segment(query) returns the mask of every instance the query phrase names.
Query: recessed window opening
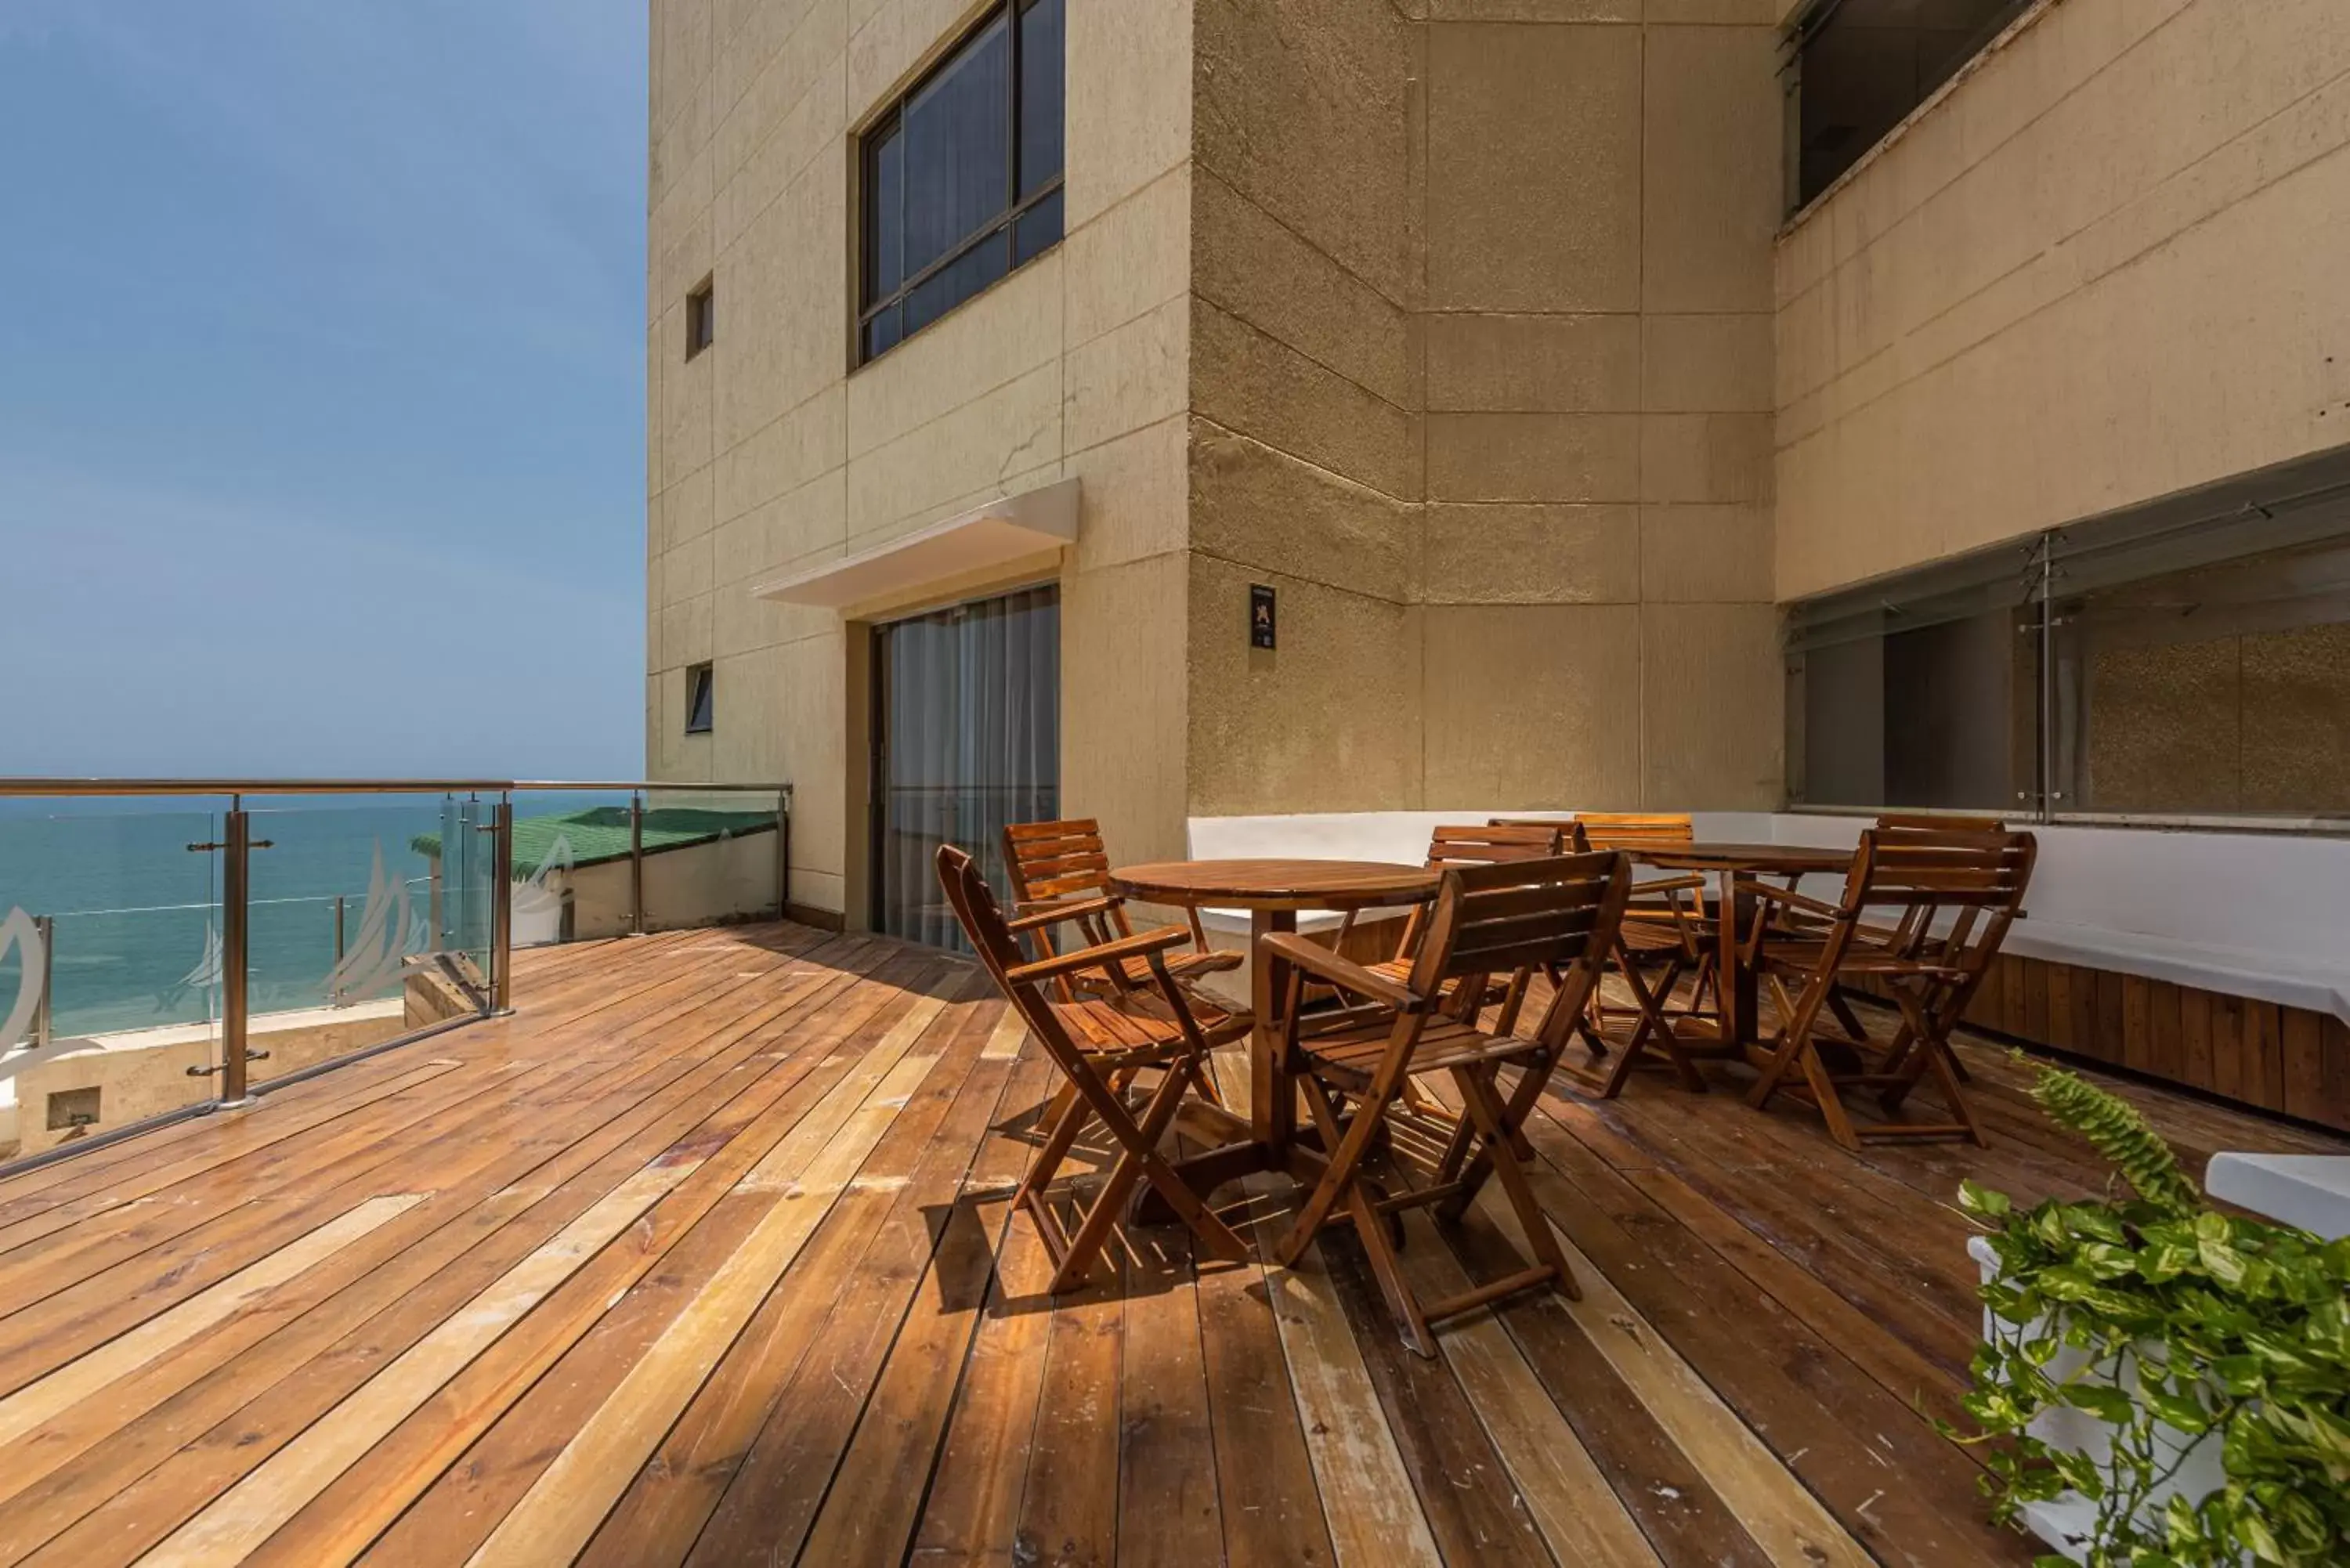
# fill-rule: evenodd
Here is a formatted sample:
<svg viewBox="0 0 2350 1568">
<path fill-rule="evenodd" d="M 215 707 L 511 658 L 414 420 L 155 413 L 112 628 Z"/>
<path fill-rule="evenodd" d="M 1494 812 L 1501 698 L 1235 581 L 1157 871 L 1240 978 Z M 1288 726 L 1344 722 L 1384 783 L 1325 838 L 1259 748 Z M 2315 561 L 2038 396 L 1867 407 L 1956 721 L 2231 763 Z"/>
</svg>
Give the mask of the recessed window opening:
<svg viewBox="0 0 2350 1568">
<path fill-rule="evenodd" d="M 714 341 L 714 279 L 706 278 L 689 294 L 686 302 L 686 338 L 685 358 L 690 360 L 712 346 Z"/>
<path fill-rule="evenodd" d="M 1782 75 L 1786 99 L 1786 206 L 1791 213 L 1811 202 L 2004 29 L 2033 0 L 1816 0 L 1801 16 L 1788 36 Z"/>
<path fill-rule="evenodd" d="M 712 664 L 703 663 L 689 667 L 685 672 L 686 685 L 685 732 L 688 735 L 711 733 L 714 727 L 714 672 Z"/>
<path fill-rule="evenodd" d="M 1987 809 L 2045 816 L 2350 818 L 2350 478 L 2339 472 L 2272 473 L 2080 524 L 1793 607 L 1787 654 L 1788 794 L 1799 805 Z"/>
</svg>

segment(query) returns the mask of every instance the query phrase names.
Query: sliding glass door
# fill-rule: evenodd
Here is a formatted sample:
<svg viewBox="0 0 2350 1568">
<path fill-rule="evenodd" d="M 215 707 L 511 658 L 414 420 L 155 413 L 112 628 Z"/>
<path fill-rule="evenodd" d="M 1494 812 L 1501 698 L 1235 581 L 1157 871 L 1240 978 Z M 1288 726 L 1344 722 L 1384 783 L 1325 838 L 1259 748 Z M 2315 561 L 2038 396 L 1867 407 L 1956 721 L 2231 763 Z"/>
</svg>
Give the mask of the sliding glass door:
<svg viewBox="0 0 2350 1568">
<path fill-rule="evenodd" d="M 939 947 L 966 949 L 936 879 L 932 858 L 940 843 L 953 843 L 978 857 L 999 897 L 1005 895 L 1000 839 L 1006 824 L 1055 818 L 1058 814 L 1058 589 L 1047 586 L 884 625 L 874 633 L 875 751 L 874 885 L 875 928 L 887 933 Z"/>
</svg>

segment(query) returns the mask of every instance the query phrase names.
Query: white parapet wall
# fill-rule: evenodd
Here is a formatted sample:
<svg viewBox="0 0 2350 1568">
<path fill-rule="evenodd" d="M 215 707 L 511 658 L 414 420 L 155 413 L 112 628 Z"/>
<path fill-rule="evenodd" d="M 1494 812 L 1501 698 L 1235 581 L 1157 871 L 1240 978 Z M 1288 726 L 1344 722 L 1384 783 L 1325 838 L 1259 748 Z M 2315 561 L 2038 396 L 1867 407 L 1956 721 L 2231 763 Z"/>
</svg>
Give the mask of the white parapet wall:
<svg viewBox="0 0 2350 1568">
<path fill-rule="evenodd" d="M 2021 956 L 2134 974 L 2350 1019 L 2350 838 L 2314 835 L 2020 823 L 2036 834 L 2040 853 L 2022 919 L 2008 937 L 2007 950 Z M 1188 825 L 1191 854 L 1201 858 L 1287 857 L 1419 862 L 1438 825 L 1482 823 L 1499 816 L 1572 816 L 1572 810 L 1480 807 L 1456 810 L 1192 818 Z M 1692 825 L 1700 840 L 1851 846 L 1869 823 L 1866 817 L 1800 813 L 1698 812 Z M 1205 919 L 1219 932 L 1245 932 L 1245 912 L 1211 910 Z M 1814 877 L 1804 890 L 1833 898 L 1837 879 Z"/>
</svg>

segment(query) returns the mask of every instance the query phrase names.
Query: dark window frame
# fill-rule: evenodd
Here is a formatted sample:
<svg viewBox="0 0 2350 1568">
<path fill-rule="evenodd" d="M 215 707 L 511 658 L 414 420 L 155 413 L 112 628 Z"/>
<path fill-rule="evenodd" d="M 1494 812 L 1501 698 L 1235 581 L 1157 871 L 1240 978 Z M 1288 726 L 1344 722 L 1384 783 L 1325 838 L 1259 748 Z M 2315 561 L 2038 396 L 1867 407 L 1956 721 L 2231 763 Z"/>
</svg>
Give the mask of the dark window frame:
<svg viewBox="0 0 2350 1568">
<path fill-rule="evenodd" d="M 687 667 L 685 670 L 686 691 L 683 732 L 688 735 L 707 735 L 714 732 L 715 701 L 714 663 L 705 661 Z"/>
<path fill-rule="evenodd" d="M 1066 153 L 1065 140 L 1062 169 L 1024 198 L 1021 194 L 1020 137 L 1023 92 L 1021 16 L 1039 0 L 992 0 L 928 68 L 893 97 L 857 136 L 852 158 L 857 190 L 851 369 L 871 363 L 1058 246 L 1066 235 L 1058 235 L 1025 259 L 1020 259 L 1011 233 L 1028 213 L 1061 196 L 1065 185 Z M 996 216 L 917 272 L 903 276 L 889 295 L 868 300 L 868 281 L 874 274 L 874 227 L 868 207 L 875 184 L 874 153 L 902 123 L 906 107 L 937 78 L 961 62 L 969 48 L 999 19 L 1006 25 L 1008 56 L 1007 142 L 1005 206 Z M 876 318 L 904 305 L 918 287 L 961 262 L 992 239 L 1013 246 L 1012 258 L 1003 275 L 945 308 L 936 319 L 900 334 L 883 348 L 867 354 L 868 328 Z M 900 201 L 910 182 L 900 177 Z"/>
<path fill-rule="evenodd" d="M 691 360 L 714 345 L 714 274 L 706 276 L 687 294 L 685 305 L 685 359 Z"/>
</svg>

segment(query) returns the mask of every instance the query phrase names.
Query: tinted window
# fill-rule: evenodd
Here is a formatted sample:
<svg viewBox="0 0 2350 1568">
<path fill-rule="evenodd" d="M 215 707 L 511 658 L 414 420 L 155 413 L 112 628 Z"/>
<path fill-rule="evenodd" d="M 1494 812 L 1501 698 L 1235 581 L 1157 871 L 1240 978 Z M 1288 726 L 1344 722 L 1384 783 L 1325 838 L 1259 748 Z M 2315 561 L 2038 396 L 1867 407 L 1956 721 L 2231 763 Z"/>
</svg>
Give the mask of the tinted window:
<svg viewBox="0 0 2350 1568">
<path fill-rule="evenodd" d="M 1835 181 L 2019 15 L 2029 0 L 1821 0 L 1810 6 L 1797 26 L 1791 65 L 1788 168 L 1790 210 L 1808 203 Z"/>
<path fill-rule="evenodd" d="M 1929 806 L 2074 815 L 2337 817 L 2350 814 L 2350 483 L 2327 466 L 2350 467 L 2348 451 L 2103 518 L 1792 607 L 1788 659 L 1789 796 L 1801 804 L 1864 807 Z"/>
<path fill-rule="evenodd" d="M 948 57 L 880 118 L 863 138 L 858 358 L 871 359 L 1058 242 L 1062 230 L 1064 0 L 1003 0 Z"/>
<path fill-rule="evenodd" d="M 1020 194 L 1029 197 L 1056 181 L 1063 168 L 1064 140 L 1063 0 L 1030 0 L 1020 16 L 1020 57 L 1019 156 L 1022 171 Z"/>
</svg>

